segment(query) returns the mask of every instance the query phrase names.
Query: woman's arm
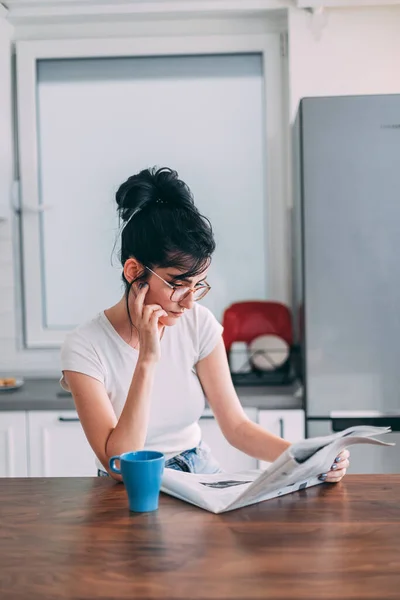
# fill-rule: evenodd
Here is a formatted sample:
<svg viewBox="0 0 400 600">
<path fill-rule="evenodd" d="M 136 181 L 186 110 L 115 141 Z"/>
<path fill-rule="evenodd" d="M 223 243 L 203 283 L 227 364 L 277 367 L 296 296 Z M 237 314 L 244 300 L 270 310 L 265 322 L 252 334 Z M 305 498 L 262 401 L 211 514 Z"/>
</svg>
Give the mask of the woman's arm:
<svg viewBox="0 0 400 600">
<path fill-rule="evenodd" d="M 285 450 L 289 447 L 290 443 L 275 435 L 270 433 L 248 419 L 241 405 L 232 382 L 224 344 L 221 338 L 216 347 L 209 355 L 197 363 L 196 368 L 202 387 L 222 431 L 229 443 L 247 454 L 261 460 L 272 462 Z"/>
<path fill-rule="evenodd" d="M 140 344 L 139 355 L 123 410 L 118 421 L 103 384 L 90 376 L 70 370 L 64 370 L 64 376 L 73 396 L 76 408 L 83 428 L 87 438 L 94 452 L 110 475 L 120 481 L 121 477 L 109 471 L 108 461 L 111 456 L 118 455 L 124 452 L 143 449 L 147 433 L 149 418 L 151 393 L 156 365 L 160 357 L 160 335 L 163 329 L 158 322 L 159 318 L 167 314 L 159 305 L 154 304 L 144 305 L 144 301 L 148 288 L 146 283 L 139 292 L 133 304 L 133 312 L 137 328 L 140 335 Z"/>
<path fill-rule="evenodd" d="M 147 432 L 150 406 L 150 398 L 154 375 L 155 363 L 137 363 L 124 408 L 119 419 L 117 419 L 104 385 L 90 376 L 71 371 L 64 371 L 64 376 L 73 396 L 78 415 L 85 434 L 95 454 L 109 474 L 117 480 L 122 478 L 108 470 L 108 461 L 111 456 L 118 455 L 126 451 L 138 450 L 143 448 Z"/>
<path fill-rule="evenodd" d="M 209 355 L 197 363 L 196 367 L 199 378 L 208 401 L 217 419 L 219 425 L 225 437 L 232 445 L 249 455 L 261 460 L 272 462 L 289 447 L 290 443 L 277 436 L 273 435 L 249 420 L 243 410 L 233 385 L 228 363 L 224 344 L 221 338 L 216 347 Z M 335 483 L 340 481 L 346 473 L 349 463 L 349 452 L 346 448 L 338 456 L 328 473 L 321 474 L 321 479 L 326 482 Z"/>
</svg>

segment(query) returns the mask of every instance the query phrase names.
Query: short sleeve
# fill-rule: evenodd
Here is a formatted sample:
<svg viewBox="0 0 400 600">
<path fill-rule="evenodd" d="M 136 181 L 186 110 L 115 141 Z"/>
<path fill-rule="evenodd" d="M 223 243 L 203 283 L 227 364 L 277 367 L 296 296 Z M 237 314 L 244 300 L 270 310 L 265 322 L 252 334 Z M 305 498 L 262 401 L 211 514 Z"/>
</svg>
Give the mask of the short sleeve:
<svg viewBox="0 0 400 600">
<path fill-rule="evenodd" d="M 83 335 L 76 331 L 68 334 L 61 349 L 61 368 L 63 373 L 66 370 L 74 371 L 88 375 L 94 378 L 104 384 L 105 379 L 104 368 L 94 347 Z M 63 375 L 60 381 L 61 387 L 66 390 L 70 391 Z"/>
<path fill-rule="evenodd" d="M 210 310 L 203 306 L 199 305 L 198 326 L 199 345 L 198 360 L 199 361 L 206 357 L 213 351 L 222 335 L 223 329 L 222 325 L 217 320 Z"/>
</svg>

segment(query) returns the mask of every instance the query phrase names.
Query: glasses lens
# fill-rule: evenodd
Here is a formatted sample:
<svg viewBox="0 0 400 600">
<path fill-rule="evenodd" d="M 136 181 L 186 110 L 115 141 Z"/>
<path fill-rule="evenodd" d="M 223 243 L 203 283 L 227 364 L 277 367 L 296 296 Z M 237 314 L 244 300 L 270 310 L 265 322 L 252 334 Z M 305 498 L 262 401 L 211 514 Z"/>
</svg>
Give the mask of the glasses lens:
<svg viewBox="0 0 400 600">
<path fill-rule="evenodd" d="M 175 289 L 171 297 L 171 301 L 179 302 L 186 298 L 190 292 L 190 288 L 182 286 Z M 209 290 L 207 286 L 196 288 L 193 294 L 193 298 L 196 302 L 201 299 L 206 295 Z"/>
<path fill-rule="evenodd" d="M 176 288 L 173 293 L 171 297 L 171 300 L 178 302 L 182 301 L 188 294 L 190 290 L 188 287 L 181 286 L 177 288 Z"/>
<path fill-rule="evenodd" d="M 201 299 L 206 295 L 209 290 L 209 288 L 204 286 L 196 289 L 193 295 L 195 301 L 197 301 Z"/>
</svg>

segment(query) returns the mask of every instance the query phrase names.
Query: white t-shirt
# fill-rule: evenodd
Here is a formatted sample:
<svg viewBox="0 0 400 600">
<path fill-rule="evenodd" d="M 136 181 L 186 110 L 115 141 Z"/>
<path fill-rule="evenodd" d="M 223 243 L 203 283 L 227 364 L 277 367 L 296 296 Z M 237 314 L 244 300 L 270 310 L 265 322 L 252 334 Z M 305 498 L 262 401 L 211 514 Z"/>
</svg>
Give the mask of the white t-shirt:
<svg viewBox="0 0 400 600">
<path fill-rule="evenodd" d="M 145 445 L 145 450 L 157 450 L 163 452 L 167 459 L 183 451 L 197 446 L 202 438 L 198 422 L 204 410 L 205 398 L 195 367 L 196 363 L 212 352 L 221 336 L 223 328 L 207 308 L 195 303 L 192 309 L 186 311 L 174 326 L 166 327 L 161 342 L 161 357 L 156 367 L 152 391 L 149 424 Z M 112 404 L 115 414 L 119 419 L 126 400 L 139 353 L 122 339 L 102 311 L 94 319 L 76 329 L 67 335 L 61 351 L 61 368 L 86 374 L 103 383 Z M 61 382 L 62 387 L 69 391 L 66 381 L 62 377 Z M 104 469 L 97 460 L 98 467 Z"/>
</svg>

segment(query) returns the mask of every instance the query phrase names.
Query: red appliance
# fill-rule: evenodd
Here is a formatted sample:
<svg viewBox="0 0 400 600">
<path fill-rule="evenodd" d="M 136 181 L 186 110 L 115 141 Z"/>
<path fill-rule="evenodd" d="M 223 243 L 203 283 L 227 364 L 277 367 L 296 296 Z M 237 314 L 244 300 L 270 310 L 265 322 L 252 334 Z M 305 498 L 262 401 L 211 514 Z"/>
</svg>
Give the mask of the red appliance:
<svg viewBox="0 0 400 600">
<path fill-rule="evenodd" d="M 231 345 L 234 341 L 243 341 L 249 344 L 253 339 L 261 335 L 270 334 L 277 335 L 287 342 L 291 347 L 293 343 L 293 334 L 291 313 L 288 307 L 282 303 L 269 301 L 247 301 L 235 303 L 230 306 L 225 310 L 222 323 L 224 328 L 223 337 L 225 345 L 226 351 L 229 352 Z"/>
</svg>

